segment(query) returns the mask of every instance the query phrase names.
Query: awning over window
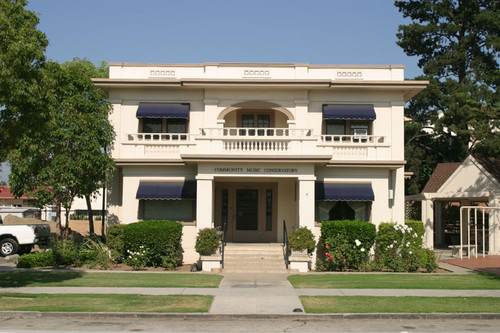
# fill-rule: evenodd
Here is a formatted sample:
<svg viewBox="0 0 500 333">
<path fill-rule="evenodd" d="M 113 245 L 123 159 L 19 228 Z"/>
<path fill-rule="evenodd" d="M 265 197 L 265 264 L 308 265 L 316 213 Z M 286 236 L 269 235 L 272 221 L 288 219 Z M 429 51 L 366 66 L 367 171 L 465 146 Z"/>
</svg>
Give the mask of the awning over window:
<svg viewBox="0 0 500 333">
<path fill-rule="evenodd" d="M 190 104 L 178 104 L 156 103 L 140 103 L 137 111 L 136 118 L 180 118 L 187 119 L 189 118 Z"/>
<path fill-rule="evenodd" d="M 330 183 L 316 182 L 315 186 L 315 190 L 316 200 L 333 201 L 374 201 L 374 194 L 370 183 Z"/>
<path fill-rule="evenodd" d="M 136 199 L 164 200 L 187 199 L 196 199 L 196 181 L 174 182 L 145 182 L 140 182 L 138 190 L 137 189 Z"/>
<path fill-rule="evenodd" d="M 375 120 L 376 116 L 375 111 L 373 105 L 365 104 L 360 105 L 342 104 L 333 104 L 329 105 L 323 105 L 323 119 L 349 120 Z"/>
</svg>

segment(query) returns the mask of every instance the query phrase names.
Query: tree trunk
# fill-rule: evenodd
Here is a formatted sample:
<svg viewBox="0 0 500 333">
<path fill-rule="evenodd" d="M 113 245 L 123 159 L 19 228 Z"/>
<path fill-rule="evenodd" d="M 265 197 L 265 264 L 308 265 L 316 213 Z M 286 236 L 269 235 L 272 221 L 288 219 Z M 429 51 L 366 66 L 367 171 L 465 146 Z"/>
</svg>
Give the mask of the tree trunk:
<svg viewBox="0 0 500 333">
<path fill-rule="evenodd" d="M 61 205 L 59 202 L 56 206 L 56 225 L 59 229 L 60 236 L 62 239 L 63 235 L 63 231 L 61 215 Z"/>
<path fill-rule="evenodd" d="M 94 224 L 93 213 L 91 205 L 91 200 L 89 195 L 85 195 L 85 199 L 86 201 L 88 214 L 89 226 L 89 234 L 92 235 L 95 233 L 94 230 Z"/>
</svg>

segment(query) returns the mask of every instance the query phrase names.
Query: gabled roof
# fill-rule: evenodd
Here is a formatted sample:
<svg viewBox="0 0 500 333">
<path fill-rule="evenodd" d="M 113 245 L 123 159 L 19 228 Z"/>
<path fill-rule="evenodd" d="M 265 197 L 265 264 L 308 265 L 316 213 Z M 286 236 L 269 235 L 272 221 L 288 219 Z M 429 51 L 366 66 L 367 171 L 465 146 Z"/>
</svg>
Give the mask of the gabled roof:
<svg viewBox="0 0 500 333">
<path fill-rule="evenodd" d="M 448 179 L 456 170 L 462 163 L 458 162 L 453 163 L 439 163 L 421 193 L 436 193 L 439 189 Z"/>
<path fill-rule="evenodd" d="M 500 160 L 499 158 L 489 157 L 484 157 L 477 155 L 473 155 L 473 156 L 478 163 L 488 172 L 500 183 Z"/>
</svg>

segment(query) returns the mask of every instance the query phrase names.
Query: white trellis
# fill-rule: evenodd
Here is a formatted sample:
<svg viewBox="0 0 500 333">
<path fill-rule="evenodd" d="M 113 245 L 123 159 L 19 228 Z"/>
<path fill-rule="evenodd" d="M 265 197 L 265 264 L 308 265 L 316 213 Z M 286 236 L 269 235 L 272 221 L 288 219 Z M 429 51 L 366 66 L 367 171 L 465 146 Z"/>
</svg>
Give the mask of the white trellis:
<svg viewBox="0 0 500 333">
<path fill-rule="evenodd" d="M 482 226 L 479 231 L 482 236 L 482 256 L 485 257 L 486 253 L 486 237 L 490 237 L 486 233 L 485 219 L 487 212 L 489 216 L 489 235 L 497 227 L 498 221 L 498 217 L 492 216 L 491 212 L 496 213 L 500 213 L 500 207 L 474 206 L 462 206 L 460 209 L 460 245 L 459 250 L 461 260 L 463 257 L 463 250 L 467 248 L 467 257 L 470 258 L 473 251 L 477 259 L 479 250 L 478 245 L 478 216 L 482 217 Z M 471 235 L 472 229 L 474 232 L 474 236 L 471 240 Z M 466 235 L 466 244 L 464 244 L 464 235 Z M 464 210 L 468 212 L 464 215 Z M 474 229 L 470 228 L 472 224 Z M 474 214 L 471 216 L 471 212 Z"/>
</svg>

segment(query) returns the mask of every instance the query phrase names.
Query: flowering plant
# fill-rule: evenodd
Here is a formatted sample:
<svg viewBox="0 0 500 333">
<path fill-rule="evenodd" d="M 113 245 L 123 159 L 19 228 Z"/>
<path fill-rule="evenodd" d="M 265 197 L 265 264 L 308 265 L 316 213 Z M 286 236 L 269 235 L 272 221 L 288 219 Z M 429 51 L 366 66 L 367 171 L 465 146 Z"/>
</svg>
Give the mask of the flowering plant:
<svg viewBox="0 0 500 333">
<path fill-rule="evenodd" d="M 135 270 L 140 270 L 145 268 L 148 262 L 148 249 L 143 246 L 139 246 L 139 249 L 136 251 L 127 250 L 127 255 L 125 259 L 127 264 L 133 268 Z"/>
<path fill-rule="evenodd" d="M 413 229 L 405 224 L 385 223 L 379 224 L 379 232 L 377 236 L 376 251 L 375 253 L 377 262 L 384 268 L 390 269 L 396 271 L 416 271 L 421 265 L 420 261 L 422 249 L 422 236 L 418 235 Z"/>
</svg>

